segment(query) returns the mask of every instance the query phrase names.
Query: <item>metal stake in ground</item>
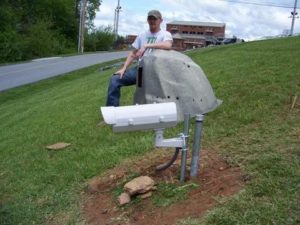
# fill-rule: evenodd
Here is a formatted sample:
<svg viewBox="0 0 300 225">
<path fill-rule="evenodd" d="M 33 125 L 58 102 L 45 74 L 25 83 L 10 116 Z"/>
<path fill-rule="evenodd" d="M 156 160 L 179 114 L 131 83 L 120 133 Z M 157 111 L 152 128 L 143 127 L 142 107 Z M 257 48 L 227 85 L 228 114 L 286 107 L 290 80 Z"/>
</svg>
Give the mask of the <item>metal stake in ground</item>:
<svg viewBox="0 0 300 225">
<path fill-rule="evenodd" d="M 196 178 L 198 174 L 198 170 L 200 154 L 201 137 L 202 129 L 202 124 L 204 120 L 204 115 L 197 115 L 195 119 L 196 123 L 195 124 L 195 128 L 194 139 L 192 157 L 191 164 L 191 168 L 190 175 L 191 179 Z"/>
<path fill-rule="evenodd" d="M 184 117 L 184 130 L 183 132 L 185 140 L 185 148 L 182 148 L 181 166 L 180 175 L 180 183 L 183 183 L 185 178 L 186 164 L 187 155 L 188 141 L 189 126 L 190 114 L 185 114 Z"/>
</svg>

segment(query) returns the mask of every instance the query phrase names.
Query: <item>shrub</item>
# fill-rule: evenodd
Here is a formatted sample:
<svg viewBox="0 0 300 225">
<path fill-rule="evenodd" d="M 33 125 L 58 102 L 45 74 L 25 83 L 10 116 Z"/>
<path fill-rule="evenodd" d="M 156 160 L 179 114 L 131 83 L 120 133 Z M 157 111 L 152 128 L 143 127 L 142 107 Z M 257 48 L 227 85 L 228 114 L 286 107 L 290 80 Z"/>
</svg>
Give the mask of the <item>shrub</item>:
<svg viewBox="0 0 300 225">
<path fill-rule="evenodd" d="M 112 31 L 112 29 L 109 25 L 108 27 L 101 27 L 97 29 L 92 30 L 92 32 L 90 32 L 86 33 L 85 38 L 85 51 L 105 51 L 109 50 L 113 48 L 114 40 L 115 39 L 114 34 Z"/>
<path fill-rule="evenodd" d="M 7 30 L 0 33 L 0 63 L 11 61 L 17 61 L 22 60 L 25 58 L 24 51 L 24 41 L 21 35 L 17 34 L 17 32 L 13 30 Z"/>
<path fill-rule="evenodd" d="M 25 50 L 27 58 L 29 58 L 49 56 L 56 54 L 60 54 L 64 52 L 66 48 L 67 44 L 67 40 L 55 30 L 51 30 L 51 23 L 44 21 L 40 21 L 28 28 L 28 33 L 25 40 L 26 40 L 26 50 Z"/>
</svg>

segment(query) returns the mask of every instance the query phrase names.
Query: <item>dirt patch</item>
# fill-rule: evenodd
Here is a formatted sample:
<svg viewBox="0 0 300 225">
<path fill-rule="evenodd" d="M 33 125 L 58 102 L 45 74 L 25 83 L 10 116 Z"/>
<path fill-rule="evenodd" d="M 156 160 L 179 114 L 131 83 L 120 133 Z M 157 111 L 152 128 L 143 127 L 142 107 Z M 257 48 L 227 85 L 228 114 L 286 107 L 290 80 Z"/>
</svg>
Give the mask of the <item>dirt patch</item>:
<svg viewBox="0 0 300 225">
<path fill-rule="evenodd" d="M 190 189 L 184 200 L 178 201 L 166 207 L 160 207 L 154 204 L 152 200 L 155 195 L 159 196 L 159 192 L 154 192 L 152 197 L 145 199 L 120 207 L 117 203 L 115 193 L 116 188 L 121 186 L 132 174 L 147 175 L 153 178 L 157 184 L 162 184 L 167 183 L 178 184 L 178 177 L 180 169 L 180 160 L 175 161 L 173 165 L 165 171 L 155 172 L 156 166 L 169 160 L 173 152 L 160 150 L 133 161 L 128 161 L 117 167 L 109 171 L 102 176 L 93 178 L 90 182 L 84 197 L 84 212 L 87 222 L 92 225 L 112 225 L 125 224 L 136 225 L 141 224 L 150 225 L 167 225 L 176 223 L 178 220 L 189 217 L 197 218 L 202 216 L 208 210 L 223 201 L 225 197 L 232 195 L 242 189 L 245 181 L 245 177 L 242 173 L 239 167 L 230 165 L 214 151 L 201 150 L 201 162 L 197 179 L 192 182 L 198 184 L 197 188 Z M 189 184 L 189 166 L 188 164 L 186 180 L 185 184 Z M 188 156 L 188 163 L 190 161 Z"/>
</svg>

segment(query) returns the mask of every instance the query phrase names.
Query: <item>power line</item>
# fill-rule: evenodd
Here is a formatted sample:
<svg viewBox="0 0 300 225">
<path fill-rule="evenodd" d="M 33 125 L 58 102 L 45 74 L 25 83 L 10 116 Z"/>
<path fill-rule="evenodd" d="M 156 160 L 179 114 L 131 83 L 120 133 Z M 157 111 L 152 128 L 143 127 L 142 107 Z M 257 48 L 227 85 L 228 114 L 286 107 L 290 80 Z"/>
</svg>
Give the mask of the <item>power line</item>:
<svg viewBox="0 0 300 225">
<path fill-rule="evenodd" d="M 291 6 L 285 5 L 280 5 L 272 3 L 261 3 L 246 1 L 242 1 L 226 0 L 219 0 L 217 1 L 222 1 L 234 3 L 245 4 L 257 5 L 262 6 L 274 7 L 283 8 L 293 9 L 294 8 L 291 4 Z M 295 7 L 298 8 L 300 7 Z"/>
</svg>

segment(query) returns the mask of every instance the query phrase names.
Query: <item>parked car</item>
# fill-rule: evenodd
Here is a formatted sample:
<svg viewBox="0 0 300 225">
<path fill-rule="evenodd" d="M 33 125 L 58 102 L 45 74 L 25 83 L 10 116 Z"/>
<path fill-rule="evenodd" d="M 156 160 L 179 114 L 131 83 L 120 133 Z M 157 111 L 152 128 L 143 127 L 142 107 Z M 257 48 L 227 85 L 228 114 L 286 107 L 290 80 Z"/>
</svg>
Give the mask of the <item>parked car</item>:
<svg viewBox="0 0 300 225">
<path fill-rule="evenodd" d="M 222 44 L 229 44 L 236 43 L 237 42 L 237 38 L 235 37 L 231 38 L 225 38 L 222 42 Z"/>
</svg>

